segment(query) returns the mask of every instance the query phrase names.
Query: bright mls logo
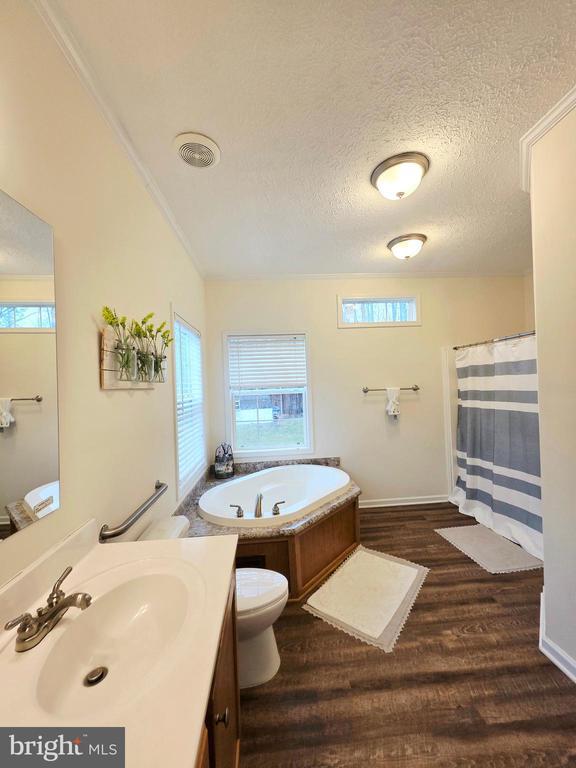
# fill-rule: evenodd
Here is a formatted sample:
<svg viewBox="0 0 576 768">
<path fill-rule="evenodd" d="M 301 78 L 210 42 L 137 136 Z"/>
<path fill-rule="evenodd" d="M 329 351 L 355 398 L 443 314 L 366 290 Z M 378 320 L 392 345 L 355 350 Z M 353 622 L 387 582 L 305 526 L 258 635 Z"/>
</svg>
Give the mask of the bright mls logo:
<svg viewBox="0 0 576 768">
<path fill-rule="evenodd" d="M 0 766 L 20 766 L 24 768 L 33 768 L 50 764 L 94 767 L 125 768 L 125 739 L 124 728 L 109 727 L 111 728 L 0 728 Z"/>
</svg>

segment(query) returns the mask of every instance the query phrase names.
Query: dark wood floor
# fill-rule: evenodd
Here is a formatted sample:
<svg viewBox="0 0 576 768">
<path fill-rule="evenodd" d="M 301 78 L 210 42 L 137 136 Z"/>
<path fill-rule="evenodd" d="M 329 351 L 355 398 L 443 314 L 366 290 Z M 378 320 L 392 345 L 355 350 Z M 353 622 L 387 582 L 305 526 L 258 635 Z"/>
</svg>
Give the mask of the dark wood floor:
<svg viewBox="0 0 576 768">
<path fill-rule="evenodd" d="M 242 693 L 242 768 L 424 768 L 435 765 L 444 768 L 551 768 L 576 765 L 576 687 L 538 651 L 539 598 L 542 586 L 542 571 L 489 575 L 433 531 L 438 527 L 473 523 L 449 506 L 432 509 L 364 510 L 362 514 L 362 540 L 364 545 L 426 565 L 431 570 L 393 653 L 387 655 L 336 630 L 295 606 L 289 607 L 275 626 L 283 667 L 269 684 Z"/>
</svg>

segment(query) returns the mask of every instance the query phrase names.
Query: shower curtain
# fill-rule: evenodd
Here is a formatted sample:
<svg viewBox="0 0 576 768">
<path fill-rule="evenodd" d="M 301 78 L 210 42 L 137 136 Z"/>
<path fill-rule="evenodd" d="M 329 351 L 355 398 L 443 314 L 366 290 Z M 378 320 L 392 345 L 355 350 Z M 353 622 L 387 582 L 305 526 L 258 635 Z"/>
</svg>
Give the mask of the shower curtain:
<svg viewBox="0 0 576 768">
<path fill-rule="evenodd" d="M 535 335 L 461 349 L 457 352 L 456 363 L 458 382 L 457 483 L 450 500 L 457 505 L 462 513 L 475 517 L 479 522 L 520 545 L 536 557 L 543 558 L 541 501 L 538 400 Z"/>
</svg>

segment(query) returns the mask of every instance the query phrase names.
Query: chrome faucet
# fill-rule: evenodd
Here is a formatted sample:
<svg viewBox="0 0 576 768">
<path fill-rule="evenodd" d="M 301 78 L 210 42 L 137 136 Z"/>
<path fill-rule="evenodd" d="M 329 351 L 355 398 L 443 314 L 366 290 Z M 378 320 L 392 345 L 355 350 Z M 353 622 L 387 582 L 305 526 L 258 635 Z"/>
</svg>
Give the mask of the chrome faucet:
<svg viewBox="0 0 576 768">
<path fill-rule="evenodd" d="M 236 517 L 241 519 L 244 515 L 243 509 L 241 505 L 234 504 L 230 504 L 229 506 L 236 509 Z"/>
<path fill-rule="evenodd" d="M 273 506 L 272 511 L 272 512 L 275 516 L 280 514 L 280 510 L 279 506 L 286 503 L 285 500 L 284 500 L 276 502 Z"/>
<path fill-rule="evenodd" d="M 90 606 L 92 599 L 89 594 L 80 592 L 74 593 L 67 596 L 61 588 L 62 583 L 72 570 L 72 566 L 68 566 L 54 585 L 48 597 L 46 606 L 38 608 L 35 616 L 25 613 L 7 622 L 4 629 L 9 630 L 17 627 L 15 650 L 19 652 L 27 651 L 38 645 L 57 624 L 70 607 L 74 607 L 83 610 Z"/>
<path fill-rule="evenodd" d="M 256 497 L 255 509 L 254 516 L 256 518 L 261 518 L 262 516 L 262 503 L 263 497 L 262 493 L 258 493 Z"/>
</svg>

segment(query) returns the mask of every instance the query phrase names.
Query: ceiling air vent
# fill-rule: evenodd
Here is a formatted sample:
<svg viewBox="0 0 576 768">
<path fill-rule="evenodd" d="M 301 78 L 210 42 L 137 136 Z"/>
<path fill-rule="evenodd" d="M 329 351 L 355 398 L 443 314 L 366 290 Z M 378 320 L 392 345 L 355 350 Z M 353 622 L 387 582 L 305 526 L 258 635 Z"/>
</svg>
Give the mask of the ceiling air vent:
<svg viewBox="0 0 576 768">
<path fill-rule="evenodd" d="M 174 145 L 178 153 L 184 162 L 191 166 L 198 168 L 206 168 L 217 164 L 220 159 L 220 150 L 216 143 L 209 138 L 201 134 L 191 133 L 184 133 L 177 136 L 174 141 Z"/>
</svg>

